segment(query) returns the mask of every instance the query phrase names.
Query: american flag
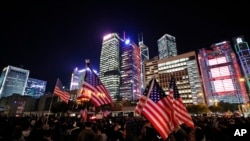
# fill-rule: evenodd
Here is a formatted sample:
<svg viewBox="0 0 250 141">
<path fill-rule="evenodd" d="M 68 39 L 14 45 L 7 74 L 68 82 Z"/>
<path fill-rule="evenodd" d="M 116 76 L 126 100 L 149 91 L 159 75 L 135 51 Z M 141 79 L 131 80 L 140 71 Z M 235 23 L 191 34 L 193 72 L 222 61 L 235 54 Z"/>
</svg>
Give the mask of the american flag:
<svg viewBox="0 0 250 141">
<path fill-rule="evenodd" d="M 54 94 L 60 97 L 61 100 L 68 104 L 68 102 L 70 98 L 70 94 L 63 89 L 63 87 L 62 83 L 58 77 L 55 88 L 54 89 Z"/>
<path fill-rule="evenodd" d="M 176 82 L 174 77 L 171 77 L 171 79 L 169 85 L 169 100 L 170 98 L 172 103 L 171 103 L 173 110 L 172 110 L 174 113 L 174 118 L 172 115 L 173 120 L 175 120 L 179 125 L 184 123 L 185 124 L 190 127 L 194 127 L 194 124 L 192 118 L 188 112 L 181 98 L 177 87 Z"/>
<path fill-rule="evenodd" d="M 98 107 L 99 106 L 107 104 L 109 104 L 112 106 L 113 106 L 113 102 L 111 96 L 110 98 L 110 94 L 103 84 L 101 82 L 99 78 L 91 68 L 88 62 L 86 61 L 87 68 L 86 66 L 86 68 L 84 77 L 81 90 L 80 96 L 78 96 L 78 99 L 85 98 L 86 98 L 93 102 L 94 105 Z"/>
<path fill-rule="evenodd" d="M 174 126 L 170 117 L 170 111 L 172 110 L 167 107 L 168 100 L 166 95 L 162 89 L 157 82 L 155 78 L 153 78 L 146 87 L 144 92 L 136 106 L 135 111 L 137 114 L 141 114 L 145 116 L 151 123 L 163 139 L 167 139 L 170 133 L 174 130 Z"/>
</svg>

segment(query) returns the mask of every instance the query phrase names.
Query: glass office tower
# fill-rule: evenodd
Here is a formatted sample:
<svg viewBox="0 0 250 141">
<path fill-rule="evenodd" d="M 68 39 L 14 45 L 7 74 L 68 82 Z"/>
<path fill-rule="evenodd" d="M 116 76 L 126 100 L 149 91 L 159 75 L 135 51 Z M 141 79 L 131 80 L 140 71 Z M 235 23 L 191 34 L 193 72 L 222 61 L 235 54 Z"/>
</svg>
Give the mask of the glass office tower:
<svg viewBox="0 0 250 141">
<path fill-rule="evenodd" d="M 100 64 L 100 79 L 110 93 L 111 96 L 114 101 L 119 95 L 120 79 L 120 45 L 121 41 L 123 41 L 118 35 L 117 33 L 111 33 L 103 37 L 102 47 L 101 51 Z"/>
<path fill-rule="evenodd" d="M 71 76 L 70 89 L 70 91 L 75 90 L 81 89 L 80 88 L 80 87 L 83 81 L 83 76 L 85 71 L 85 67 L 84 69 L 79 69 L 76 67 L 73 72 Z M 92 70 L 96 73 L 95 74 L 99 76 L 99 75 L 96 70 Z"/>
<path fill-rule="evenodd" d="M 19 68 L 12 66 L 8 65 L 10 66 L 5 67 L 2 72 L 1 76 L 0 89 L 0 98 L 2 97 L 6 97 L 10 96 L 15 93 L 16 94 L 24 95 L 26 85 L 28 80 L 29 74 L 29 70 L 24 70 L 26 69 Z"/>
<path fill-rule="evenodd" d="M 121 59 L 121 79 L 120 94 L 124 100 L 133 101 L 134 101 L 138 100 L 141 93 L 141 64 L 140 53 L 140 49 L 135 43 L 131 42 L 128 40 L 126 40 L 124 45 L 122 45 L 121 52 L 122 52 Z"/>
<path fill-rule="evenodd" d="M 194 51 L 186 53 L 182 54 L 181 54 L 174 57 L 162 59 L 158 61 L 158 75 L 159 83 L 163 89 L 168 95 L 169 91 L 169 83 L 173 75 L 176 80 L 176 82 L 180 95 L 180 96 L 185 104 L 198 104 L 200 103 L 205 104 L 204 93 L 201 79 L 201 75 L 200 73 L 195 51 Z"/>
<path fill-rule="evenodd" d="M 147 46 L 143 43 L 143 38 L 141 41 L 139 38 L 140 57 L 141 69 L 141 95 L 144 91 L 144 82 L 145 84 L 144 76 L 143 72 L 145 72 L 144 67 L 145 69 L 144 65 L 145 61 L 149 60 L 149 50 Z"/>
<path fill-rule="evenodd" d="M 159 38 L 157 42 L 158 46 L 159 59 L 167 58 L 172 57 L 177 55 L 177 52 L 176 41 L 175 37 L 168 34 L 163 35 L 160 39 Z"/>
</svg>

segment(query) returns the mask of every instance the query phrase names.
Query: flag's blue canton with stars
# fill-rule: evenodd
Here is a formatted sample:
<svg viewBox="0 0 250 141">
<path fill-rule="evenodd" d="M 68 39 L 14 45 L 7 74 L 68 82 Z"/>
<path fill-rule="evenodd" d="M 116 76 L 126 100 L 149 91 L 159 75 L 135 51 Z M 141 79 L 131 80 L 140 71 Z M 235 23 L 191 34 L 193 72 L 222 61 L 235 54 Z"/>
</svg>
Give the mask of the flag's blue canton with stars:
<svg viewBox="0 0 250 141">
<path fill-rule="evenodd" d="M 176 82 L 174 77 L 171 77 L 171 80 L 169 85 L 169 89 L 173 89 L 173 97 L 176 99 L 180 98 L 180 95 L 177 87 Z"/>
<path fill-rule="evenodd" d="M 149 98 L 156 103 L 157 102 L 166 96 L 165 92 L 163 90 L 159 85 L 156 80 L 157 79 L 152 80 L 155 81 L 150 95 Z"/>
<path fill-rule="evenodd" d="M 64 91 L 62 83 L 59 79 L 57 82 L 56 80 L 56 86 L 59 90 Z"/>
<path fill-rule="evenodd" d="M 101 83 L 97 76 L 94 75 L 97 75 L 93 72 L 89 70 L 87 70 L 85 76 L 85 81 L 95 87 L 99 85 L 101 85 Z"/>
<path fill-rule="evenodd" d="M 145 89 L 143 93 L 144 96 L 147 96 L 148 93 L 152 82 L 153 82 L 153 79 L 151 79 Z"/>
</svg>

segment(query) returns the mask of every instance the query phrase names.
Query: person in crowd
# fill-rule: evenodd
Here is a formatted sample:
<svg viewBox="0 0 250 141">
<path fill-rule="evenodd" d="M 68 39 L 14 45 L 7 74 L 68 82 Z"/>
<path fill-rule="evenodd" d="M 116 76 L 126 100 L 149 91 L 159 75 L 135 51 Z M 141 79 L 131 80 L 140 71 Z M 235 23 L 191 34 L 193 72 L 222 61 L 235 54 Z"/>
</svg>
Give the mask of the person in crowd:
<svg viewBox="0 0 250 141">
<path fill-rule="evenodd" d="M 92 122 L 86 122 L 85 124 L 85 128 L 83 129 L 82 130 L 79 134 L 77 140 L 78 141 L 95 141 L 95 135 L 96 135 L 92 128 Z"/>
<path fill-rule="evenodd" d="M 124 127 L 123 129 L 119 123 L 115 123 L 115 125 L 112 131 L 111 135 L 109 139 L 111 139 L 108 141 L 124 141 L 123 131 Z"/>
<path fill-rule="evenodd" d="M 137 123 L 136 125 L 135 121 L 127 121 L 125 124 L 125 128 L 124 126 L 125 130 L 124 131 L 125 141 L 139 141 L 137 131 Z"/>
<path fill-rule="evenodd" d="M 150 122 L 151 121 L 146 120 L 148 121 L 145 121 L 145 123 L 141 130 L 141 132 L 139 136 L 140 136 L 140 140 L 143 141 L 152 141 L 157 140 L 157 134 L 156 130 L 155 130 Z"/>
</svg>

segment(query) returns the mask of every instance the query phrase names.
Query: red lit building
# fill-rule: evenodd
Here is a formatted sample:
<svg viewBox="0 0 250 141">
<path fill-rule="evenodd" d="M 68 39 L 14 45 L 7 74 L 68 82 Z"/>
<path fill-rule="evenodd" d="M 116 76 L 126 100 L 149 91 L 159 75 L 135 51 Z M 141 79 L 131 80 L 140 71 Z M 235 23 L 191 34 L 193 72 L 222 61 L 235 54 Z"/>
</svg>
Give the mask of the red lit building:
<svg viewBox="0 0 250 141">
<path fill-rule="evenodd" d="M 210 106 L 220 101 L 232 103 L 245 103 L 249 101 L 249 100 L 244 82 L 240 81 L 243 76 L 241 72 L 240 67 L 237 60 L 236 55 L 232 49 L 229 41 L 225 41 L 211 45 L 211 51 L 204 48 L 199 50 L 198 57 L 202 78 L 204 89 L 207 104 Z"/>
</svg>

